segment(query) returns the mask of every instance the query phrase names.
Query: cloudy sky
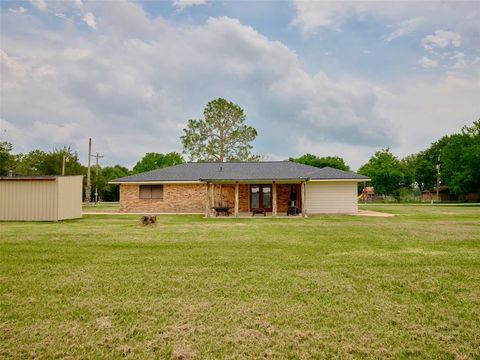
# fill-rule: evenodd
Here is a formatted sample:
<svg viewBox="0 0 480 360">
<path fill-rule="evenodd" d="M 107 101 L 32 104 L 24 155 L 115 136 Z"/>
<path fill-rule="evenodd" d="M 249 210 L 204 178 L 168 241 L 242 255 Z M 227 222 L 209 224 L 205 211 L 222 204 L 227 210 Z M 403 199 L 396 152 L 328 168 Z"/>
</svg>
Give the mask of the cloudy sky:
<svg viewBox="0 0 480 360">
<path fill-rule="evenodd" d="M 397 2 L 211 1 L 205 0 L 143 1 L 1 1 L 0 59 L 1 63 L 1 139 L 13 142 L 16 153 L 37 148 L 47 150 L 65 145 L 73 146 L 85 163 L 88 137 L 94 138 L 93 150 L 105 155 L 104 164 L 120 163 L 131 167 L 145 152 L 181 151 L 180 136 L 188 119 L 201 117 L 205 103 L 221 96 L 240 105 L 246 112 L 247 122 L 257 128 L 259 135 L 254 144 L 254 151 L 268 159 L 278 160 L 310 152 L 321 156 L 340 155 L 355 170 L 377 150 L 387 147 L 401 157 L 425 148 L 441 136 L 456 131 L 480 117 L 480 2 Z"/>
</svg>

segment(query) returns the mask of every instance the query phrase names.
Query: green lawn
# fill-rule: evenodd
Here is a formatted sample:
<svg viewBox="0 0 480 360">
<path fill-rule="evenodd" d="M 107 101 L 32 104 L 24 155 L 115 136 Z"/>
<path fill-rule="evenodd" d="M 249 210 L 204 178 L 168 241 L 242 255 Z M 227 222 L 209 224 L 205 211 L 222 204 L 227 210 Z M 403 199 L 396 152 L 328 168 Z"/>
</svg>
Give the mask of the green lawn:
<svg viewBox="0 0 480 360">
<path fill-rule="evenodd" d="M 120 207 L 118 202 L 99 203 L 96 205 L 92 202 L 90 206 L 88 208 L 83 202 L 82 210 L 85 212 L 115 212 L 119 211 L 119 207 Z"/>
<path fill-rule="evenodd" d="M 159 216 L 159 225 L 148 227 L 139 226 L 138 216 L 89 215 L 80 220 L 54 223 L 0 223 L 0 358 L 211 358 L 377 358 L 480 359 L 480 207 L 442 206 L 378 206 L 365 208 L 399 214 L 392 218 L 374 218 L 347 216 L 321 216 L 304 219 L 204 219 L 200 216 Z"/>
</svg>

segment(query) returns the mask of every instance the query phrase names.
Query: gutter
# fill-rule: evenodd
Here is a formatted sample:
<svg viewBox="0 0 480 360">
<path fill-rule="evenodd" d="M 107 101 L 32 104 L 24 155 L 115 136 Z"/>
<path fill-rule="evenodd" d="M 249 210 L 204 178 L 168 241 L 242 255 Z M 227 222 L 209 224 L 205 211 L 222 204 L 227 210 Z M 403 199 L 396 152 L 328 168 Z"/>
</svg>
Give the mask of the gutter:
<svg viewBox="0 0 480 360">
<path fill-rule="evenodd" d="M 331 181 L 340 182 L 353 182 L 351 181 L 360 182 L 367 182 L 372 180 L 370 179 L 356 179 L 350 178 L 352 179 L 348 179 L 342 178 L 344 179 L 309 179 L 310 182 L 333 182 Z"/>
</svg>

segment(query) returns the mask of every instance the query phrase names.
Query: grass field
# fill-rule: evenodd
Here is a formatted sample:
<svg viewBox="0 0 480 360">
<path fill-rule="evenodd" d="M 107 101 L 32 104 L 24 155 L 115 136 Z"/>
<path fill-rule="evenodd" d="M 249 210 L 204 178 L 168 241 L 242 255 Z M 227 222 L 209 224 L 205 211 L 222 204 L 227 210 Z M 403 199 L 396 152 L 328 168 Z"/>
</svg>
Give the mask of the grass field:
<svg viewBox="0 0 480 360">
<path fill-rule="evenodd" d="M 54 223 L 0 223 L 0 358 L 222 358 L 371 358 L 480 359 L 480 207 L 442 206 L 390 206 L 368 206 L 369 210 L 383 211 L 399 214 L 392 218 L 374 218 L 347 216 L 322 216 L 300 219 L 204 219 L 200 216 L 159 216 L 159 225 L 148 227 L 139 226 L 138 216 L 88 215 L 79 220 Z"/>
<path fill-rule="evenodd" d="M 96 206 L 93 202 L 90 207 L 87 207 L 84 202 L 83 207 L 83 211 L 86 212 L 118 212 L 120 207 L 118 202 L 114 202 L 110 203 L 98 203 Z"/>
</svg>

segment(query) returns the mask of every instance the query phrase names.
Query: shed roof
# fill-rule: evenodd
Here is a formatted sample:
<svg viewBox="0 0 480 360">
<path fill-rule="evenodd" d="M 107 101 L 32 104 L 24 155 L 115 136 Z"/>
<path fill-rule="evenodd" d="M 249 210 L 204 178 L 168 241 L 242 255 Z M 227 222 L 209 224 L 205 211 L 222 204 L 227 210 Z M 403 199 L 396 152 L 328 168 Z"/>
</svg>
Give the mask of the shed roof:
<svg viewBox="0 0 480 360">
<path fill-rule="evenodd" d="M 269 161 L 265 162 L 192 162 L 132 175 L 112 180 L 111 183 L 159 182 L 178 181 L 233 181 L 272 180 L 369 180 L 368 177 L 352 172 L 340 170 L 328 167 L 319 168 L 288 161 Z"/>
<path fill-rule="evenodd" d="M 74 177 L 78 176 L 82 177 L 84 175 L 15 175 L 11 176 L 0 176 L 0 181 L 54 181 L 58 178 L 65 177 Z"/>
</svg>

